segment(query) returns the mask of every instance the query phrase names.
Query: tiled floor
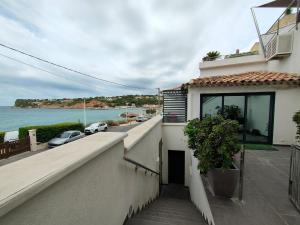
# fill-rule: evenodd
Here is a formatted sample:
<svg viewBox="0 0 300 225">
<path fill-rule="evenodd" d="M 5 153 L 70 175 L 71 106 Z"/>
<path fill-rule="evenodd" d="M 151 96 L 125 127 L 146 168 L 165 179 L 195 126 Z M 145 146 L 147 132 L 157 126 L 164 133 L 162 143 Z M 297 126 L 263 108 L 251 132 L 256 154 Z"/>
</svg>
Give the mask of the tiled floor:
<svg viewBox="0 0 300 225">
<path fill-rule="evenodd" d="M 289 148 L 278 147 L 278 151 L 246 151 L 245 162 L 244 196 L 244 202 L 238 202 L 237 198 L 227 199 L 212 196 L 209 191 L 207 191 L 209 200 L 215 221 L 216 225 L 296 225 L 300 225 L 300 214 L 291 203 L 288 198 L 288 184 L 289 174 L 290 152 Z"/>
</svg>

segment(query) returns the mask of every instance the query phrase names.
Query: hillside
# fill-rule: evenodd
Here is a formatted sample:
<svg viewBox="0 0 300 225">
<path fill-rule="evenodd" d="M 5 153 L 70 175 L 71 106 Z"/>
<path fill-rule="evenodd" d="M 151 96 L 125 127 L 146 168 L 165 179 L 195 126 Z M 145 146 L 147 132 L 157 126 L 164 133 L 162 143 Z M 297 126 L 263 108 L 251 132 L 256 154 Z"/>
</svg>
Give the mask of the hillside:
<svg viewBox="0 0 300 225">
<path fill-rule="evenodd" d="M 127 102 L 128 106 L 133 106 L 140 107 L 146 105 L 157 105 L 158 101 L 157 96 L 153 95 L 127 95 L 125 96 L 103 97 L 104 96 L 98 97 L 94 97 L 86 98 L 86 108 L 105 108 L 112 107 L 125 106 Z M 15 102 L 15 107 L 28 108 L 56 108 L 77 109 L 82 109 L 84 105 L 83 101 L 84 102 L 83 98 L 78 98 L 70 99 L 64 98 L 62 99 L 17 99 Z"/>
</svg>

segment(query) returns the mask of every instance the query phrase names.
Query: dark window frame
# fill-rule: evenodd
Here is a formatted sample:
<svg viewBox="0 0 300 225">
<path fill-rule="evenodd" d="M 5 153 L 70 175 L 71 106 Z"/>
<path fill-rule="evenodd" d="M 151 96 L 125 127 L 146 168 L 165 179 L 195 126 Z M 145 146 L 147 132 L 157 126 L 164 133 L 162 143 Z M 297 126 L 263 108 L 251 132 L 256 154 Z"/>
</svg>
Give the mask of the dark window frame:
<svg viewBox="0 0 300 225">
<path fill-rule="evenodd" d="M 250 141 L 246 141 L 246 132 L 243 132 L 243 142 L 246 143 L 258 143 L 269 144 L 273 144 L 273 140 L 274 122 L 275 99 L 275 92 L 236 92 L 232 93 L 210 93 L 200 94 L 200 113 L 199 118 L 202 119 L 203 107 L 203 98 L 209 96 L 209 97 L 214 96 L 218 96 L 222 97 L 222 108 L 221 110 L 223 115 L 224 105 L 224 97 L 227 96 L 243 96 L 245 97 L 244 108 L 244 117 L 245 119 L 244 128 L 246 128 L 247 120 L 248 100 L 248 96 L 259 95 L 269 95 L 270 97 L 269 115 L 268 134 L 267 142 Z"/>
</svg>

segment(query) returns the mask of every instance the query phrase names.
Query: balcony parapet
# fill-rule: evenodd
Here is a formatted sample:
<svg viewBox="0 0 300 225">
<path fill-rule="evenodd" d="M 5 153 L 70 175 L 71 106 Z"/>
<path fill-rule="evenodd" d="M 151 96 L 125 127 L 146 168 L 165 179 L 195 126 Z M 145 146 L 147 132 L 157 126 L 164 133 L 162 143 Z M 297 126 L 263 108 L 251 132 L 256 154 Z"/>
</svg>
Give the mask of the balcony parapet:
<svg viewBox="0 0 300 225">
<path fill-rule="evenodd" d="M 69 174 L 86 163 L 112 147 L 123 140 L 128 135 L 125 133 L 108 133 L 98 133 L 53 149 L 46 151 L 0 167 L 0 217 L 23 203 L 35 195 Z"/>
</svg>

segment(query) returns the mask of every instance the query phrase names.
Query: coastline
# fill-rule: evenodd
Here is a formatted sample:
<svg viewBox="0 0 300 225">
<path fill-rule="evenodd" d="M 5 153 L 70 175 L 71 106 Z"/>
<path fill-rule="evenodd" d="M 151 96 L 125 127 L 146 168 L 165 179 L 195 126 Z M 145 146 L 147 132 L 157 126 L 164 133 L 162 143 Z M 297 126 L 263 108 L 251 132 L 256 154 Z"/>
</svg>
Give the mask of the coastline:
<svg viewBox="0 0 300 225">
<path fill-rule="evenodd" d="M 66 122 L 84 122 L 84 116 L 83 109 L 54 108 L 29 108 L 9 106 L 1 106 L 0 109 L 0 130 L 5 132 L 18 130 L 20 127 L 42 125 L 47 125 Z M 130 108 L 126 109 L 122 108 L 114 108 L 116 107 L 104 110 L 100 109 L 92 109 L 86 108 L 86 114 L 87 124 L 100 121 L 118 121 L 126 119 L 120 116 L 120 115 L 127 112 L 130 113 L 145 114 L 145 108 Z"/>
</svg>

